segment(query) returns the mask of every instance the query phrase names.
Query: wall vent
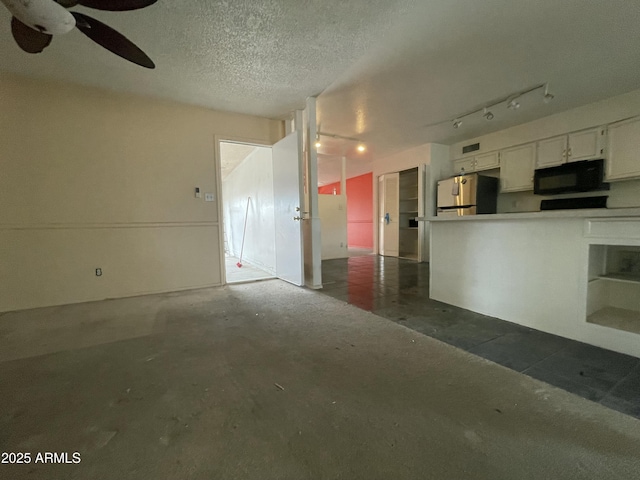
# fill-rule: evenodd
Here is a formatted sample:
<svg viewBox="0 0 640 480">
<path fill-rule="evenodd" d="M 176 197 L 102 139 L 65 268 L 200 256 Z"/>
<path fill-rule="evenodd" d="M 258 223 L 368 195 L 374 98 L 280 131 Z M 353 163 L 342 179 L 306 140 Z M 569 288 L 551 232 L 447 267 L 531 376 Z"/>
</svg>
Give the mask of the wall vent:
<svg viewBox="0 0 640 480">
<path fill-rule="evenodd" d="M 466 154 L 471 152 L 478 151 L 480 148 L 480 144 L 478 143 L 474 143 L 476 144 L 472 144 L 465 146 L 463 146 L 462 151 L 463 154 Z"/>
</svg>

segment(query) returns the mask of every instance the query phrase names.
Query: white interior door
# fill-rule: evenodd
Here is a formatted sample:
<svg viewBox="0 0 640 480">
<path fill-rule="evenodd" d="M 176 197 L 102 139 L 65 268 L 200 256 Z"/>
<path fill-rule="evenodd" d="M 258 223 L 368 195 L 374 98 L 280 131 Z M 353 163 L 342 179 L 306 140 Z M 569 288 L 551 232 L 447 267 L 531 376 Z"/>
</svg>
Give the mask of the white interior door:
<svg viewBox="0 0 640 480">
<path fill-rule="evenodd" d="M 301 132 L 295 131 L 273 145 L 272 151 L 273 159 L 273 172 L 276 242 L 276 277 L 299 286 L 304 285 L 304 267 L 302 227 L 302 213 L 303 197 L 301 170 Z"/>
<path fill-rule="evenodd" d="M 381 176 L 379 185 L 383 188 L 378 193 L 381 199 L 379 203 L 382 208 L 380 210 L 380 254 L 387 256 L 399 256 L 399 173 L 394 173 Z"/>
</svg>

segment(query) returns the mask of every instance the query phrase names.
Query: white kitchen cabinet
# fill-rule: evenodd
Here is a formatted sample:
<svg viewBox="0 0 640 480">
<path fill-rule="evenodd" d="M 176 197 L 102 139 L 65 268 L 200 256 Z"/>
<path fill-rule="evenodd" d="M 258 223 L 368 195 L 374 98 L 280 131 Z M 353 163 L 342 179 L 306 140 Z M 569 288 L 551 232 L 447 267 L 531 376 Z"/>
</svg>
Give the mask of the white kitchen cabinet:
<svg viewBox="0 0 640 480">
<path fill-rule="evenodd" d="M 536 169 L 546 168 L 548 167 L 560 165 L 566 162 L 567 145 L 568 141 L 568 136 L 564 135 L 540 141 L 537 144 L 537 150 Z"/>
<path fill-rule="evenodd" d="M 454 161 L 454 173 L 457 174 L 465 173 L 469 173 L 474 171 L 475 157 L 470 157 L 468 158 L 459 159 Z"/>
<path fill-rule="evenodd" d="M 537 142 L 537 148 L 536 169 L 545 168 L 560 165 L 569 162 L 603 158 L 604 154 L 604 140 L 606 131 L 604 127 L 599 127 L 564 135 L 558 136 L 543 140 Z"/>
<path fill-rule="evenodd" d="M 475 171 L 479 171 L 491 169 L 500 167 L 500 155 L 498 151 L 494 152 L 491 152 L 475 156 Z"/>
<path fill-rule="evenodd" d="M 632 119 L 610 124 L 608 128 L 608 140 L 609 140 L 607 165 L 606 172 L 606 178 L 608 181 L 640 177 L 640 116 Z"/>
<path fill-rule="evenodd" d="M 507 149 L 500 152 L 500 162 L 501 166 L 500 170 L 501 192 L 512 192 L 533 190 L 533 178 L 536 159 L 536 143 L 531 143 Z"/>
<path fill-rule="evenodd" d="M 586 130 L 569 134 L 568 139 L 567 162 L 604 158 L 604 141 L 606 130 L 603 126 L 602 127 Z"/>
<path fill-rule="evenodd" d="M 459 174 L 463 172 L 463 168 L 465 173 L 477 172 L 501 167 L 500 166 L 500 157 L 499 152 L 495 151 L 474 156 L 460 159 L 454 161 L 454 173 Z"/>
</svg>

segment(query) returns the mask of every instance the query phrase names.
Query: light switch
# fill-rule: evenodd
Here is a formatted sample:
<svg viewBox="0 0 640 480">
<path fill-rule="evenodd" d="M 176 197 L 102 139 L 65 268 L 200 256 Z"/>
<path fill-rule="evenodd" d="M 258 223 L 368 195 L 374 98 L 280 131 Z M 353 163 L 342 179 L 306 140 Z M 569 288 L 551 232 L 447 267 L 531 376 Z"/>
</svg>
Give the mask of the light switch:
<svg viewBox="0 0 640 480">
<path fill-rule="evenodd" d="M 205 201 L 208 202 L 212 202 L 214 201 L 214 197 L 213 193 L 205 193 Z"/>
</svg>

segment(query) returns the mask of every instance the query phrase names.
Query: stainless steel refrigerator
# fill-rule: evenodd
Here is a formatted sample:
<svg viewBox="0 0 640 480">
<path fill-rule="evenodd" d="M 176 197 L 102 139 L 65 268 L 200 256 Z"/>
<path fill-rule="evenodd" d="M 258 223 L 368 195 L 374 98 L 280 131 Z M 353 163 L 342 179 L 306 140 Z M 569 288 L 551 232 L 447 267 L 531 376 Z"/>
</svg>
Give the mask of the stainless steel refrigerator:
<svg viewBox="0 0 640 480">
<path fill-rule="evenodd" d="M 498 186 L 499 180 L 493 177 L 483 176 L 475 173 L 471 174 L 461 175 L 439 181 L 437 185 L 437 216 L 458 216 L 496 213 Z"/>
</svg>

